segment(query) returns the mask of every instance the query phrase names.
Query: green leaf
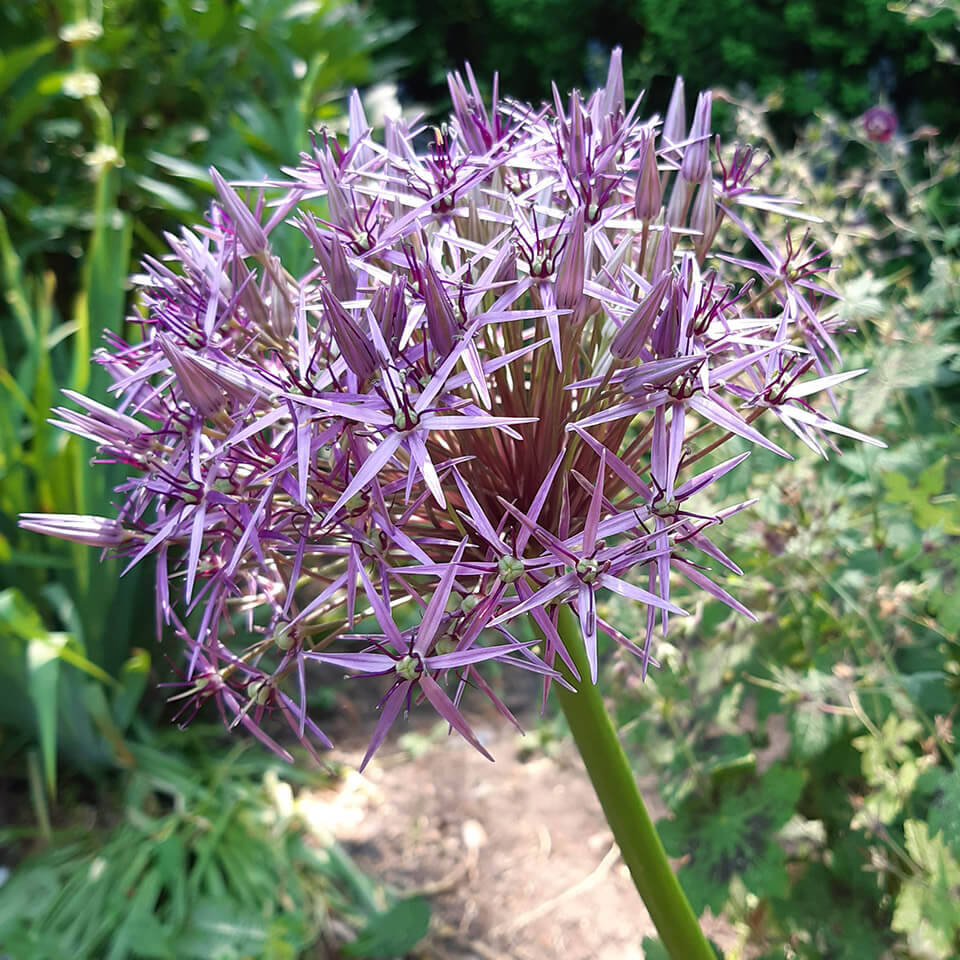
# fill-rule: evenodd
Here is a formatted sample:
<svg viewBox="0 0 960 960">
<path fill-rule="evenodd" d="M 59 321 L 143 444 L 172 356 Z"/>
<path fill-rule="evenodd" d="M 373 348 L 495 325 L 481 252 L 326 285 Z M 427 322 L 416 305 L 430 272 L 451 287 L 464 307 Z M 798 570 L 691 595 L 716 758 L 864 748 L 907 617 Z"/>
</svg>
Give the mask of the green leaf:
<svg viewBox="0 0 960 960">
<path fill-rule="evenodd" d="M 188 960 L 242 960 L 259 955 L 267 938 L 265 924 L 249 911 L 238 906 L 233 900 L 204 898 L 196 903 L 177 941 L 178 956 Z"/>
<path fill-rule="evenodd" d="M 142 697 L 147 684 L 150 666 L 150 655 L 144 650 L 135 648 L 121 668 L 117 687 L 114 691 L 111 704 L 114 720 L 119 730 L 125 731 L 132 722 L 136 709 Z"/>
<path fill-rule="evenodd" d="M 57 653 L 56 638 L 64 645 L 66 641 L 66 634 L 49 634 L 29 641 L 27 648 L 27 684 L 29 696 L 35 713 L 46 787 L 51 796 L 55 795 L 56 787 L 57 725 L 58 703 L 57 691 L 60 665 Z"/>
<path fill-rule="evenodd" d="M 146 156 L 151 161 L 176 176 L 193 181 L 206 187 L 212 192 L 212 186 L 207 169 L 197 164 L 189 162 L 178 157 L 171 156 L 155 151 L 149 151 Z"/>
<path fill-rule="evenodd" d="M 193 211 L 196 206 L 190 196 L 182 190 L 173 185 L 155 178 L 141 175 L 137 175 L 133 178 L 137 185 L 146 192 L 151 194 L 159 200 L 164 207 L 179 211 Z"/>
<path fill-rule="evenodd" d="M 922 769 L 913 745 L 924 729 L 918 720 L 889 714 L 877 734 L 871 732 L 852 740 L 852 745 L 862 753 L 862 768 L 864 776 L 872 788 L 851 824 L 855 828 L 868 827 L 877 821 L 886 824 L 896 819 L 907 803 Z"/>
<path fill-rule="evenodd" d="M 949 846 L 953 854 L 960 859 L 960 769 L 955 768 L 950 773 L 940 770 L 941 776 L 937 785 L 937 791 L 931 804 L 928 816 L 929 827 L 935 836 L 939 834 Z"/>
<path fill-rule="evenodd" d="M 16 48 L 8 53 L 0 52 L 0 95 L 38 60 L 56 47 L 56 39 L 52 37 L 46 37 L 31 44 Z"/>
<path fill-rule="evenodd" d="M 658 938 L 644 937 L 641 944 L 644 960 L 671 960 L 670 955 L 664 945 Z"/>
<path fill-rule="evenodd" d="M 898 895 L 892 923 L 892 929 L 906 934 L 908 944 L 913 951 L 920 956 L 946 959 L 957 955 L 957 935 L 960 930 L 960 866 L 951 854 L 941 835 L 930 836 L 928 824 L 914 820 L 907 820 L 904 825 L 906 848 L 919 869 L 917 873 L 905 880 Z"/>
<path fill-rule="evenodd" d="M 427 934 L 430 918 L 430 906 L 423 897 L 415 897 L 398 901 L 389 910 L 371 917 L 356 939 L 342 948 L 341 952 L 346 956 L 368 958 L 387 958 L 408 953 Z"/>
<path fill-rule="evenodd" d="M 960 590 L 953 590 L 949 592 L 939 590 L 930 596 L 929 604 L 931 611 L 936 617 L 939 624 L 948 634 L 955 636 L 960 635 Z"/>
<path fill-rule="evenodd" d="M 687 858 L 678 876 L 695 912 L 699 914 L 707 905 L 717 915 L 726 901 L 730 881 L 738 875 L 749 890 L 772 896 L 785 896 L 789 885 L 785 855 L 776 838 L 776 833 L 792 816 L 803 787 L 803 774 L 797 770 L 774 766 L 760 778 L 725 785 L 725 789 L 710 797 L 693 796 L 684 803 L 673 821 L 659 821 L 658 830 L 669 855 Z"/>
</svg>

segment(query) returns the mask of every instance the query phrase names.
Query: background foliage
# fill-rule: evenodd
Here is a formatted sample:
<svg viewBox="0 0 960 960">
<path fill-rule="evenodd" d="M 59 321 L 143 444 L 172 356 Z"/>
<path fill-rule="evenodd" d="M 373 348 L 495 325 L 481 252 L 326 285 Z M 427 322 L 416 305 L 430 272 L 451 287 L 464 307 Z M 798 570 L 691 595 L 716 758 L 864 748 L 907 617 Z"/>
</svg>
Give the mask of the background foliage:
<svg viewBox="0 0 960 960">
<path fill-rule="evenodd" d="M 720 87 L 776 97 L 775 129 L 791 138 L 813 111 L 826 104 L 850 117 L 864 111 L 880 97 L 889 97 L 913 124 L 933 123 L 956 135 L 960 126 L 951 93 L 958 5 L 924 2 L 891 4 L 886 0 L 853 0 L 838 5 L 827 0 L 778 0 L 772 3 L 742 3 L 735 0 L 590 0 L 574 5 L 561 0 L 479 0 L 436 7 L 417 0 L 374 0 L 375 7 L 385 18 L 405 18 L 418 25 L 394 47 L 406 62 L 399 75 L 407 95 L 443 113 L 447 97 L 444 74 L 469 59 L 478 77 L 500 72 L 502 91 L 539 103 L 554 80 L 562 92 L 575 86 L 592 89 L 602 81 L 610 48 L 622 44 L 628 90 L 648 89 L 653 108 L 664 110 L 674 76 L 681 73 L 692 90 Z"/>
</svg>

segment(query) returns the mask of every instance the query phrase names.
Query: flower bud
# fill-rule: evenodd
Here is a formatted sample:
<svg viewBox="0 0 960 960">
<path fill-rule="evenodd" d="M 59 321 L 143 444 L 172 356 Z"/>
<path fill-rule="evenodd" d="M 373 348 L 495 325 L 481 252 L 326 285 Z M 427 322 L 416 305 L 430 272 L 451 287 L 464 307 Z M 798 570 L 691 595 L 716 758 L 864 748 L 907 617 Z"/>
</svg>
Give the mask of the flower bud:
<svg viewBox="0 0 960 960">
<path fill-rule="evenodd" d="M 712 172 L 708 169 L 698 189 L 690 219 L 690 225 L 692 229 L 699 231 L 701 237 L 694 239 L 699 253 L 701 247 L 705 249 L 710 243 L 716 224 L 716 205 Z"/>
<path fill-rule="evenodd" d="M 311 238 L 317 263 L 321 266 L 330 288 L 338 299 L 342 301 L 355 299 L 356 294 L 356 278 L 348 263 L 344 249 L 337 234 L 333 233 L 328 237 L 322 236 L 314 229 Z"/>
<path fill-rule="evenodd" d="M 556 276 L 556 301 L 559 309 L 575 310 L 582 305 L 585 274 L 584 253 L 584 213 L 581 207 L 577 212 L 570 226 Z"/>
<path fill-rule="evenodd" d="M 890 110 L 880 106 L 873 106 L 861 118 L 867 138 L 874 142 L 888 142 L 896 131 L 897 127 L 897 118 Z"/>
<path fill-rule="evenodd" d="M 637 182 L 634 208 L 637 219 L 648 222 L 656 217 L 659 212 L 662 201 L 662 189 L 654 144 L 654 133 L 648 130 L 643 136 L 640 149 L 641 167 Z"/>
<path fill-rule="evenodd" d="M 268 243 L 266 234 L 255 216 L 214 167 L 210 167 L 209 171 L 222 207 L 229 216 L 238 237 L 248 255 L 258 257 L 266 251 Z"/>
<path fill-rule="evenodd" d="M 689 183 L 698 183 L 702 181 L 709 168 L 710 129 L 712 98 L 710 91 L 699 94 L 693 122 L 690 129 L 689 137 L 690 143 L 685 147 L 681 168 L 681 176 Z"/>
<path fill-rule="evenodd" d="M 451 352 L 455 345 L 460 332 L 452 302 L 443 287 L 440 279 L 431 264 L 426 263 L 420 272 L 421 282 L 421 292 L 424 297 L 428 331 L 431 342 L 439 355 L 445 357 Z"/>
<path fill-rule="evenodd" d="M 636 358 L 645 344 L 660 312 L 662 301 L 670 286 L 673 276 L 668 272 L 664 272 L 649 291 L 635 311 L 624 323 L 611 342 L 610 351 L 615 358 L 624 361 Z"/>
<path fill-rule="evenodd" d="M 239 285 L 242 284 L 238 299 L 245 312 L 250 323 L 255 329 L 265 329 L 269 321 L 269 309 L 254 276 L 239 259 L 237 263 Z"/>
<path fill-rule="evenodd" d="M 522 577 L 524 572 L 524 567 L 523 562 L 519 559 L 510 555 L 505 555 L 500 558 L 498 562 L 498 573 L 503 582 L 508 584 L 514 582 Z"/>
<path fill-rule="evenodd" d="M 247 687 L 247 695 L 256 705 L 263 706 L 267 704 L 271 697 L 272 693 L 272 686 L 268 678 L 254 679 Z"/>
<path fill-rule="evenodd" d="M 277 338 L 281 340 L 286 340 L 292 335 L 296 324 L 296 309 L 286 292 L 278 286 L 275 286 L 270 302 L 270 325 Z"/>
<path fill-rule="evenodd" d="M 492 128 L 471 68 L 467 62 L 466 71 L 470 86 L 469 92 L 459 72 L 448 74 L 447 79 L 451 100 L 460 130 L 460 134 L 470 151 L 476 154 L 483 154 L 489 149 L 496 137 L 496 130 Z M 494 116 L 496 113 L 496 79 L 494 85 Z"/>
<path fill-rule="evenodd" d="M 567 166 L 572 178 L 578 182 L 587 179 L 589 175 L 587 157 L 586 134 L 583 107 L 579 91 L 573 90 L 570 95 L 569 104 L 569 131 L 567 135 Z"/>
<path fill-rule="evenodd" d="M 397 344 L 405 327 L 408 313 L 405 299 L 406 279 L 401 277 L 398 282 L 396 275 L 392 275 L 389 288 L 379 286 L 371 299 L 370 310 L 378 322 L 385 341 L 389 344 Z"/>
<path fill-rule="evenodd" d="M 686 128 L 685 109 L 684 84 L 682 76 L 677 76 L 664 122 L 662 132 L 665 144 L 671 146 L 680 143 L 684 140 Z"/>
<path fill-rule="evenodd" d="M 22 529 L 81 544 L 104 548 L 118 545 L 129 539 L 131 535 L 116 519 L 88 515 L 27 513 L 19 515 L 18 526 Z"/>
<path fill-rule="evenodd" d="M 673 261 L 673 240 L 669 224 L 665 224 L 660 235 L 653 262 L 650 277 L 659 278 L 663 273 L 668 272 L 672 269 Z"/>
<path fill-rule="evenodd" d="M 622 65 L 622 48 L 618 46 L 612 51 L 610 59 L 605 87 L 603 88 L 602 111 L 605 116 L 611 116 L 617 118 L 617 127 L 625 112 L 625 106 L 624 83 Z"/>
<path fill-rule="evenodd" d="M 221 389 L 214 383 L 206 369 L 199 364 L 190 356 L 165 337 L 157 335 L 161 349 L 169 361 L 184 395 L 197 414 L 204 418 L 212 417 L 225 407 L 225 398 Z"/>
<path fill-rule="evenodd" d="M 481 601 L 481 596 L 477 594 L 469 594 L 464 596 L 460 603 L 460 612 L 466 615 L 469 615 Z"/>
<path fill-rule="evenodd" d="M 395 672 L 403 679 L 412 682 L 416 680 L 420 674 L 421 664 L 420 658 L 409 655 L 406 655 L 395 663 Z"/>
<path fill-rule="evenodd" d="M 338 300 L 325 286 L 321 286 L 320 291 L 326 319 L 342 356 L 350 369 L 361 382 L 367 382 L 377 366 L 375 357 L 369 345 L 369 337 L 364 333 Z"/>
<path fill-rule="evenodd" d="M 434 654 L 439 655 L 449 654 L 456 651 L 458 644 L 456 638 L 450 634 L 445 634 L 436 641 L 434 647 Z"/>
</svg>

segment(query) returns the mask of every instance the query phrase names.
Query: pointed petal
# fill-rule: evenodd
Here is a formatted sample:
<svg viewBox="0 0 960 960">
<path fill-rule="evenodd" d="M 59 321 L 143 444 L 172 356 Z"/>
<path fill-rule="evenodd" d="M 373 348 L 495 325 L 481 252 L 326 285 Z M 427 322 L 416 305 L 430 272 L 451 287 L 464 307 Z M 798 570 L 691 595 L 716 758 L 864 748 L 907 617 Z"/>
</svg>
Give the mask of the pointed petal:
<svg viewBox="0 0 960 960">
<path fill-rule="evenodd" d="M 462 557 L 468 541 L 464 539 L 460 543 L 442 576 L 425 611 L 417 632 L 417 636 L 413 649 L 415 653 L 424 654 L 430 649 L 435 637 L 448 602 L 458 569 L 457 565 Z"/>
<path fill-rule="evenodd" d="M 589 666 L 591 683 L 596 684 L 598 673 L 597 646 L 597 631 L 595 601 L 594 591 L 590 585 L 580 582 L 578 592 L 578 616 L 586 655 Z"/>
<path fill-rule="evenodd" d="M 601 574 L 596 581 L 606 588 L 625 597 L 644 603 L 652 607 L 656 607 L 681 616 L 687 616 L 685 611 L 660 597 L 619 578 L 606 574 Z"/>
<path fill-rule="evenodd" d="M 601 452 L 597 476 L 584 525 L 583 536 L 583 553 L 589 557 L 593 554 L 596 543 L 596 538 L 603 498 L 602 494 L 606 459 L 606 452 L 605 447 Z"/>
<path fill-rule="evenodd" d="M 736 413 L 723 406 L 713 399 L 697 393 L 686 401 L 688 406 L 707 419 L 728 431 L 734 433 L 787 459 L 794 459 L 791 455 L 776 444 L 766 438 Z"/>
<path fill-rule="evenodd" d="M 375 450 L 369 455 L 339 498 L 327 512 L 323 521 L 324 525 L 330 523 L 340 508 L 354 496 L 365 488 L 368 483 L 378 474 L 380 470 L 390 459 L 400 445 L 404 436 L 398 432 L 392 432 L 387 434 Z"/>
<path fill-rule="evenodd" d="M 482 745 L 453 703 L 438 684 L 426 672 L 420 675 L 419 685 L 424 695 L 441 717 L 445 720 L 455 729 L 476 749 L 486 758 L 493 761 L 493 757 L 489 753 Z"/>
<path fill-rule="evenodd" d="M 392 725 L 402 708 L 411 685 L 411 683 L 398 683 L 388 695 L 381 709 L 380 715 L 369 745 L 359 768 L 359 772 L 363 771 L 376 751 L 385 739 Z"/>
</svg>

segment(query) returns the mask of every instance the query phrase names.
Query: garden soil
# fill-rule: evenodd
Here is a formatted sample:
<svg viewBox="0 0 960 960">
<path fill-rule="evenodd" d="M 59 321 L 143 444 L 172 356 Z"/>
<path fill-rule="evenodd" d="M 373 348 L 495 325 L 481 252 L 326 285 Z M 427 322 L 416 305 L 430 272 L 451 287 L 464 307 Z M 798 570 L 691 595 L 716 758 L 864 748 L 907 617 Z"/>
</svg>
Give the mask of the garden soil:
<svg viewBox="0 0 960 960">
<path fill-rule="evenodd" d="M 471 719 L 475 732 L 496 760 L 493 764 L 442 725 L 398 732 L 384 744 L 362 776 L 350 771 L 335 787 L 312 796 L 334 834 L 363 870 L 405 895 L 427 896 L 434 911 L 429 935 L 410 956 L 430 960 L 643 960 L 642 939 L 656 932 L 636 893 L 572 742 L 554 740 L 548 753 L 534 749 L 498 715 Z M 357 736 L 367 725 L 359 720 L 339 737 L 337 756 L 355 772 L 367 744 Z M 704 932 L 725 950 L 738 940 L 730 923 L 707 915 L 703 919 Z M 652 777 L 641 779 L 641 789 L 654 820 L 666 814 Z M 539 720 L 534 713 L 528 726 L 536 730 Z"/>
</svg>

